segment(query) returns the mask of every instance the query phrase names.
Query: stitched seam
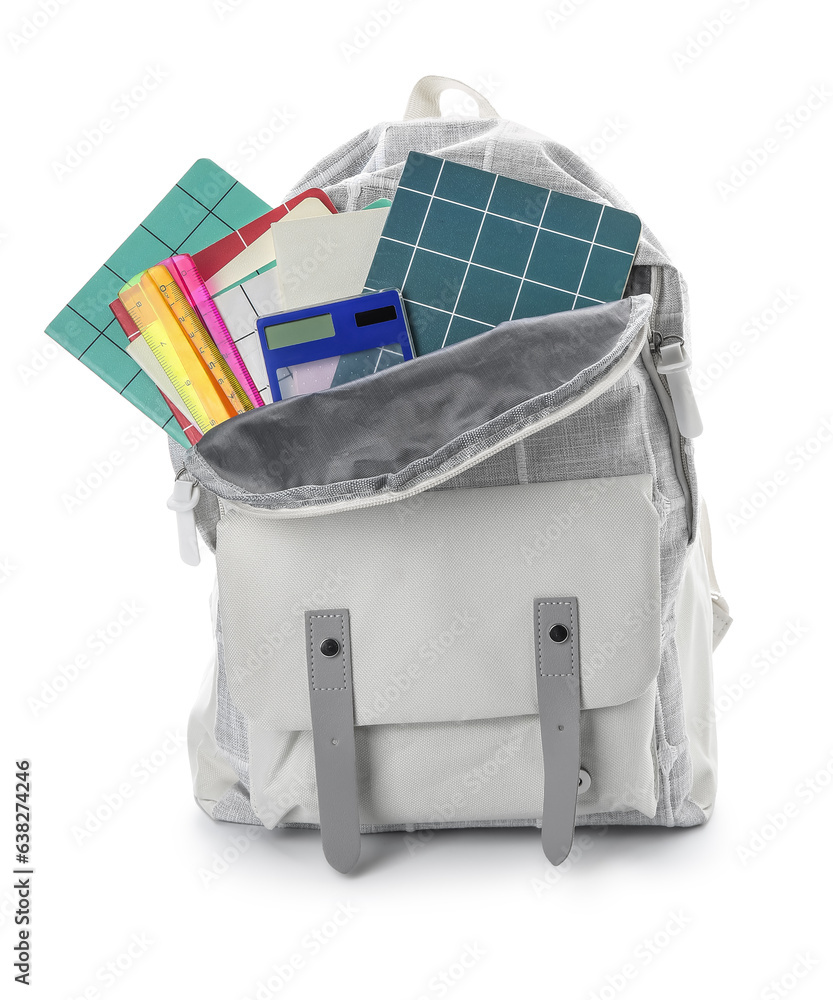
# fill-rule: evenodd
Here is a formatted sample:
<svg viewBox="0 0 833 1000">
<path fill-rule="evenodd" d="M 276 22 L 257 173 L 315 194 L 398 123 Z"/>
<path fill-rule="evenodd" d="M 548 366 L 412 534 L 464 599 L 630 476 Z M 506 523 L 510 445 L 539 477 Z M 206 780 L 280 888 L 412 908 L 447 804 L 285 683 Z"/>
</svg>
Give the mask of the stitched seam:
<svg viewBox="0 0 833 1000">
<path fill-rule="evenodd" d="M 541 677 L 567 677 L 575 675 L 575 645 L 574 636 L 573 605 L 572 601 L 542 601 L 537 604 L 538 630 L 538 672 Z M 567 673 L 547 673 L 543 671 L 542 629 L 541 610 L 543 606 L 565 605 L 570 607 L 570 645 L 571 671 Z"/>
<path fill-rule="evenodd" d="M 310 624 L 309 628 L 310 642 L 310 665 L 312 688 L 314 692 L 333 691 L 343 691 L 347 689 L 346 656 L 344 638 L 344 620 L 342 615 L 330 614 L 310 614 Z M 341 631 L 341 646 L 342 654 L 341 658 L 343 675 L 343 686 L 339 687 L 317 687 L 315 681 L 315 664 L 314 641 L 314 631 L 312 623 L 315 618 L 335 618 L 339 619 Z"/>
</svg>

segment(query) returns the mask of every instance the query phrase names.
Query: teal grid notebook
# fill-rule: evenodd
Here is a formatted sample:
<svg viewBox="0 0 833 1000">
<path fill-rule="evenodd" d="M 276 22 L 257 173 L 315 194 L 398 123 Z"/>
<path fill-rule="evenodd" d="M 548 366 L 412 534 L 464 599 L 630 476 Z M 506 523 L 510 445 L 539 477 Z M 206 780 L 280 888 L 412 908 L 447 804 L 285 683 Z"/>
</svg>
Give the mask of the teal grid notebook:
<svg viewBox="0 0 833 1000">
<path fill-rule="evenodd" d="M 421 153 L 409 153 L 368 277 L 365 292 L 394 287 L 402 292 L 417 353 L 421 355 L 486 331 L 507 320 L 548 314 L 620 299 L 624 292 L 641 232 L 641 221 L 634 214 Z"/>
<path fill-rule="evenodd" d="M 139 271 L 153 266 L 174 253 L 194 253 L 242 227 L 269 210 L 269 206 L 216 164 L 207 159 L 199 159 L 45 329 L 48 334 L 185 447 L 190 447 L 158 389 L 126 351 L 127 339 L 109 307 L 123 285 Z"/>
</svg>

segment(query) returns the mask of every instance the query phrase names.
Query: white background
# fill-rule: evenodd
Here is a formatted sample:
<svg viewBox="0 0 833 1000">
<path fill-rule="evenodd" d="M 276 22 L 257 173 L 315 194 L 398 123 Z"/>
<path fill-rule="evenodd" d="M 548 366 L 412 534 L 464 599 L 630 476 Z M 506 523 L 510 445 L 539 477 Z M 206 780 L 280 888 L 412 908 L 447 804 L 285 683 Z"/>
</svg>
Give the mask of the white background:
<svg viewBox="0 0 833 1000">
<path fill-rule="evenodd" d="M 0 977 L 3 996 L 140 998 L 189 996 L 215 1000 L 274 996 L 437 997 L 829 997 L 833 988 L 830 839 L 833 818 L 830 650 L 831 331 L 830 326 L 831 26 L 828 8 L 810 0 L 670 3 L 657 0 L 466 4 L 437 0 L 268 4 L 266 0 L 117 3 L 69 0 L 18 37 L 41 6 L 15 0 L 3 5 L 2 116 L 3 497 L 2 580 L 4 714 L 0 822 Z M 715 680 L 720 703 L 720 790 L 712 822 L 698 830 L 617 830 L 590 835 L 581 857 L 557 873 L 545 863 L 536 831 L 440 833 L 412 852 L 401 834 L 364 839 L 362 868 L 346 879 L 327 868 L 315 833 L 263 835 L 209 885 L 200 877 L 247 829 L 214 824 L 193 804 L 186 751 L 165 735 L 182 734 L 211 650 L 209 558 L 195 571 L 178 562 L 165 435 L 144 429 L 138 412 L 40 332 L 196 158 L 212 157 L 273 205 L 320 156 L 379 120 L 400 118 L 413 82 L 428 72 L 461 78 L 483 89 L 500 112 L 591 156 L 654 231 L 690 282 L 695 360 L 706 432 L 695 448 L 701 484 L 710 501 L 719 576 L 737 621 L 716 657 Z M 31 758 L 34 793 L 33 986 L 27 994 L 12 981 L 13 770 L 19 756 Z M 55 166 L 154 67 L 164 79 L 80 165 L 58 178 Z M 141 609 L 116 639 L 44 710 L 32 704 L 125 603 Z M 73 831 L 123 783 L 131 797 L 80 846 Z M 72 512 L 63 500 L 115 450 L 124 461 Z M 316 952 L 309 941 L 343 903 L 357 912 Z M 244 152 L 248 135 L 267 128 L 277 111 L 292 120 L 257 152 Z M 438 979 L 469 947 L 480 957 L 448 988 Z M 274 969 L 300 963 L 281 990 Z M 389 24 L 361 40 L 376 11 Z M 673 914 L 680 915 L 681 933 L 664 936 Z"/>
</svg>

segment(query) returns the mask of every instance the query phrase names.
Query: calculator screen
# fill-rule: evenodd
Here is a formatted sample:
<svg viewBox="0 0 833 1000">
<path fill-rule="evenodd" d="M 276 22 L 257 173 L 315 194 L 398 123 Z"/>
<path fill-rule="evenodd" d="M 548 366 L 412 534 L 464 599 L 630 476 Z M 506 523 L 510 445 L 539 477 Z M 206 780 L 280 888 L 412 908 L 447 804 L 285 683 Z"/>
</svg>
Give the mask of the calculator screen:
<svg viewBox="0 0 833 1000">
<path fill-rule="evenodd" d="M 268 326 L 263 329 L 267 345 L 270 350 L 319 340 L 335 336 L 336 333 L 331 314 L 326 313 L 318 315 Z"/>
</svg>

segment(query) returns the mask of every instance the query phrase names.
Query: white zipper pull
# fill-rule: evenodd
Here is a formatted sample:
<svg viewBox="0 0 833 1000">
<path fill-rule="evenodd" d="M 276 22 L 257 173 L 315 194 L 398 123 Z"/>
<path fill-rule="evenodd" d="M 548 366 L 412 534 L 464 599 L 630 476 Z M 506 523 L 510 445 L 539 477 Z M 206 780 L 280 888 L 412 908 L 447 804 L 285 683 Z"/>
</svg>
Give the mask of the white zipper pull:
<svg viewBox="0 0 833 1000">
<path fill-rule="evenodd" d="M 195 566 L 200 564 L 200 559 L 194 510 L 200 497 L 199 487 L 194 483 L 188 480 L 177 478 L 174 485 L 174 492 L 167 502 L 167 507 L 176 512 L 180 556 L 187 565 Z"/>
<path fill-rule="evenodd" d="M 658 373 L 666 376 L 669 390 L 680 432 L 684 437 L 691 438 L 699 436 L 703 430 L 702 421 L 689 374 L 692 362 L 682 343 L 674 341 L 661 344 L 659 351 L 660 360 L 657 366 Z"/>
</svg>

